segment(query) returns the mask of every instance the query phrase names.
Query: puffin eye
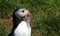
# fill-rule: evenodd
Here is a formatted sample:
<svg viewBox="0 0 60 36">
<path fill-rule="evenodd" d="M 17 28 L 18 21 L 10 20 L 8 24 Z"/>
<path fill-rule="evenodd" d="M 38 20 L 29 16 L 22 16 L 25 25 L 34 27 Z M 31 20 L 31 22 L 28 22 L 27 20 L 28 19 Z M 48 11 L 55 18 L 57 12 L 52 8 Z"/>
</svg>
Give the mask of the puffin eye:
<svg viewBox="0 0 60 36">
<path fill-rule="evenodd" d="M 22 12 L 24 13 L 24 9 Z"/>
</svg>

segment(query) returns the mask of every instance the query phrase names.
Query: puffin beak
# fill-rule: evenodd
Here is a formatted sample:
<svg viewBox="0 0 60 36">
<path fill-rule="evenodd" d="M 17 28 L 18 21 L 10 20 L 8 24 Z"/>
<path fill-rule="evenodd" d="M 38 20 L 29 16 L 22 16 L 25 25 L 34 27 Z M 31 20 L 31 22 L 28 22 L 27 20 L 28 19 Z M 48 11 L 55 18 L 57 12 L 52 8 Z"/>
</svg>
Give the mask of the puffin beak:
<svg viewBox="0 0 60 36">
<path fill-rule="evenodd" d="M 31 21 L 32 19 L 32 13 L 27 14 L 29 15 Z"/>
</svg>

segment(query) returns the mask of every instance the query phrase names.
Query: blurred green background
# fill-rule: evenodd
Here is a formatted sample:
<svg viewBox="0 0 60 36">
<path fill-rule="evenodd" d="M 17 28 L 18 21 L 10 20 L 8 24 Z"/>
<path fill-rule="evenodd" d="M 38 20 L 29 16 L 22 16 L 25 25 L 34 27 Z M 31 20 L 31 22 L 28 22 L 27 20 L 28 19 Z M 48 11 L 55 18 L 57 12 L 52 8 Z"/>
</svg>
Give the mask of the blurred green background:
<svg viewBox="0 0 60 36">
<path fill-rule="evenodd" d="M 21 7 L 27 8 L 33 15 L 32 26 L 32 36 L 60 36 L 60 0 L 0 0 L 0 36 L 8 36 L 8 35 L 10 32 L 12 28 L 12 22 L 10 21 L 10 17 L 11 18 L 13 13 L 16 8 Z"/>
</svg>

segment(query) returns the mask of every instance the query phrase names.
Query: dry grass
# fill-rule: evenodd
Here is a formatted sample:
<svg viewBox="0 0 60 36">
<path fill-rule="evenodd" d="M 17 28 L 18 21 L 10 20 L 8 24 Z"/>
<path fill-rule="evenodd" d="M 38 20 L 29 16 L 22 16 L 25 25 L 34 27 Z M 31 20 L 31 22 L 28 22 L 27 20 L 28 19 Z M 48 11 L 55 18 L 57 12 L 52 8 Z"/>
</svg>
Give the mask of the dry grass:
<svg viewBox="0 0 60 36">
<path fill-rule="evenodd" d="M 12 24 L 12 19 L 0 19 L 0 23 L 7 24 Z"/>
</svg>

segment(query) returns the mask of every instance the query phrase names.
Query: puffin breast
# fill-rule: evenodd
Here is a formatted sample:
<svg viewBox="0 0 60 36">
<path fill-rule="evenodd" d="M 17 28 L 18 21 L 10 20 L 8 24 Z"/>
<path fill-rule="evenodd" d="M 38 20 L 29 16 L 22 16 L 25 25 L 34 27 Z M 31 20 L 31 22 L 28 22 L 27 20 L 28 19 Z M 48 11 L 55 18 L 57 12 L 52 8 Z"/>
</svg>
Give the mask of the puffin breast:
<svg viewBox="0 0 60 36">
<path fill-rule="evenodd" d="M 31 28 L 29 28 L 27 27 L 27 23 L 24 21 L 23 21 L 20 23 L 19 24 L 15 30 L 14 32 L 14 36 L 31 36 Z"/>
</svg>

